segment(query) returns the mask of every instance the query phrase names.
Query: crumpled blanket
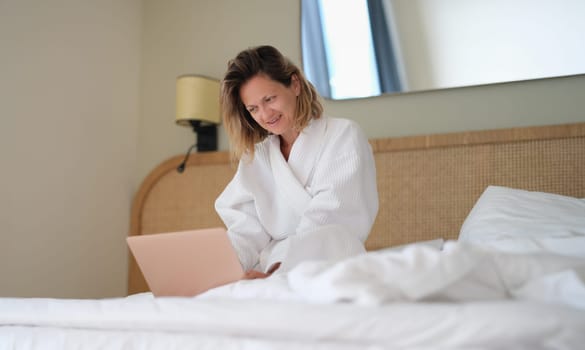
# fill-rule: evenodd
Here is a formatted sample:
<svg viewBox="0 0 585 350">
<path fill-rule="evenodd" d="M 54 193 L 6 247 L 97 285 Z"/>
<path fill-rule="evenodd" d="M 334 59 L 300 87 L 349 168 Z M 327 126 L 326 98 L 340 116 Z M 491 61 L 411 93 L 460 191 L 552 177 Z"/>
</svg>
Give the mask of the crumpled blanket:
<svg viewBox="0 0 585 350">
<path fill-rule="evenodd" d="M 297 298 L 318 303 L 328 303 L 345 302 L 363 304 L 380 304 L 398 301 L 465 301 L 518 299 L 563 304 L 585 310 L 585 259 L 545 253 L 510 253 L 488 250 L 462 242 L 447 242 L 442 250 L 424 245 L 410 245 L 399 251 L 371 252 L 340 261 L 313 261 L 301 263 L 287 274 L 288 286 Z"/>
</svg>

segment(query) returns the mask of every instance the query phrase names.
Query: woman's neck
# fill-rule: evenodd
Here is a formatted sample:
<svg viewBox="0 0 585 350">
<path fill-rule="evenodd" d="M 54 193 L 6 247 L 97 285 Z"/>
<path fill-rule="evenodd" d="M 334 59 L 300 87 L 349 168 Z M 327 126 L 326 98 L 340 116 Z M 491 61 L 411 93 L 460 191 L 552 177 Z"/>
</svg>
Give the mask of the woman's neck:
<svg viewBox="0 0 585 350">
<path fill-rule="evenodd" d="M 280 142 L 280 148 L 281 152 L 286 160 L 288 161 L 290 153 L 292 149 L 293 145 L 299 134 L 298 132 L 294 132 L 289 135 L 281 135 L 279 136 Z"/>
</svg>

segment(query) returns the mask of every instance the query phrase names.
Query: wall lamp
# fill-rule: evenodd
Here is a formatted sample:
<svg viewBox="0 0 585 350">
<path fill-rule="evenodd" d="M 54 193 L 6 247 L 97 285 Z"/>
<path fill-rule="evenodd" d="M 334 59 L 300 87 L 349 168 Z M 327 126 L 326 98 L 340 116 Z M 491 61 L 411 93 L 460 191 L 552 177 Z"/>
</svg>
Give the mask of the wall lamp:
<svg viewBox="0 0 585 350">
<path fill-rule="evenodd" d="M 176 123 L 182 126 L 191 127 L 196 136 L 195 142 L 188 150 L 184 160 L 177 169 L 178 172 L 183 172 L 190 153 L 194 148 L 199 152 L 215 151 L 218 149 L 217 132 L 217 127 L 221 122 L 219 102 L 219 96 L 220 84 L 218 80 L 198 75 L 182 75 L 177 78 L 176 85 Z"/>
</svg>

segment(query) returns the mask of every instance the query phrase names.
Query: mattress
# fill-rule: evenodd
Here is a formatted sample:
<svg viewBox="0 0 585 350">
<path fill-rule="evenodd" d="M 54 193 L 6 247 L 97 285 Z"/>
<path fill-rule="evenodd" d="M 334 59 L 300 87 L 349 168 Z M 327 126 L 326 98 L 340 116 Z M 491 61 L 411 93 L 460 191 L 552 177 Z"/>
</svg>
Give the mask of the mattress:
<svg viewBox="0 0 585 350">
<path fill-rule="evenodd" d="M 460 242 L 448 242 L 443 248 L 412 244 L 403 249 L 368 253 L 340 261 L 315 261 L 303 263 L 288 273 L 276 274 L 267 279 L 240 281 L 213 289 L 194 297 L 156 297 L 149 293 L 141 293 L 122 298 L 96 299 L 0 298 L 0 349 L 219 349 L 406 349 L 509 348 L 512 344 L 515 349 L 580 349 L 585 342 L 585 286 L 581 278 L 585 271 L 585 259 L 549 254 L 505 253 L 480 249 Z"/>
</svg>

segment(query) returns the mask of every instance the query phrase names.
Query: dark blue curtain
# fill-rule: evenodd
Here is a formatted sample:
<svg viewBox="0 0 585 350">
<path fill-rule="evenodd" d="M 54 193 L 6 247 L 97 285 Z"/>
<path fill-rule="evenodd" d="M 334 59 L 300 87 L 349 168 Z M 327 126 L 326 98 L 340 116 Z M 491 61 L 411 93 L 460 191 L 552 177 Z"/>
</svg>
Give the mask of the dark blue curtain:
<svg viewBox="0 0 585 350">
<path fill-rule="evenodd" d="M 396 58 L 392 44 L 385 12 L 382 0 L 367 0 L 375 56 L 378 70 L 380 86 L 382 92 L 397 92 L 401 91 L 401 84 L 397 68 Z"/>
<path fill-rule="evenodd" d="M 304 65 L 304 70 L 307 77 L 324 97 L 331 98 L 330 74 L 328 66 L 328 58 L 324 43 L 324 32 L 322 27 L 321 12 L 318 0 L 301 0 L 302 21 L 301 26 L 302 54 Z M 383 0 L 366 0 L 370 19 L 370 24 L 376 61 L 381 92 L 399 92 L 403 90 L 398 71 L 396 57 L 392 42 L 384 7 Z"/>
<path fill-rule="evenodd" d="M 318 0 L 302 0 L 301 4 L 302 18 L 301 28 L 302 56 L 304 64 L 304 71 L 307 77 L 323 97 L 331 98 L 330 78 L 327 61 L 327 57 L 324 43 L 320 9 Z"/>
</svg>

